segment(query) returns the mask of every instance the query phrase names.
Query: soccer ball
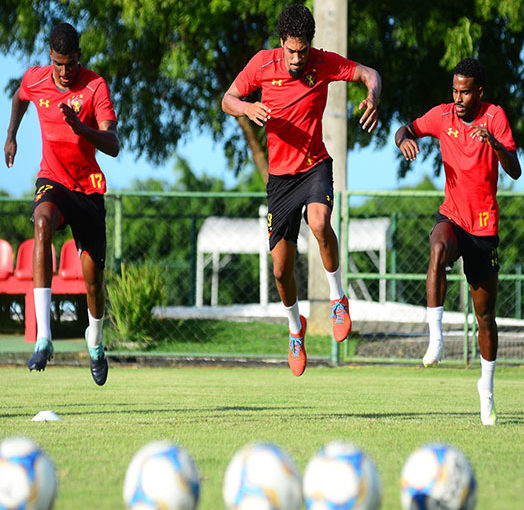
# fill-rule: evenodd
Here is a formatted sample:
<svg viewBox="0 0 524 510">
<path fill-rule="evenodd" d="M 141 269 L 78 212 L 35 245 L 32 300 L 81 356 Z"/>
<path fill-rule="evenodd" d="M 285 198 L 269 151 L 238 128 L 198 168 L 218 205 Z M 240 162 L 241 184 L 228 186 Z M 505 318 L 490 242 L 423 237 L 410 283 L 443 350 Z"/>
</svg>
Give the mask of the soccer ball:
<svg viewBox="0 0 524 510">
<path fill-rule="evenodd" d="M 225 505 L 228 510 L 299 510 L 302 505 L 301 483 L 300 474 L 292 459 L 277 446 L 270 443 L 255 443 L 246 446 L 236 452 L 229 464 L 224 476 L 223 495 Z"/>
<path fill-rule="evenodd" d="M 304 472 L 303 486 L 306 508 L 312 510 L 347 510 L 351 509 L 364 510 L 375 510 L 380 507 L 381 499 L 381 482 L 375 466 L 371 458 L 357 446 L 351 443 L 343 441 L 333 441 L 323 446 L 309 461 Z"/>
<path fill-rule="evenodd" d="M 55 469 L 49 457 L 31 439 L 19 437 L 11 437 L 3 440 L 0 444 L 0 510 L 50 510 L 53 506 L 56 494 L 57 484 Z"/>
<path fill-rule="evenodd" d="M 461 450 L 454 446 L 436 443 L 424 445 L 413 452 L 405 462 L 401 475 L 401 503 L 404 510 L 470 510 L 474 508 L 476 503 L 476 482 L 474 472 L 468 460 Z"/>
<path fill-rule="evenodd" d="M 195 510 L 199 499 L 200 485 L 198 471 L 189 453 L 182 447 L 176 445 L 168 440 L 151 442 L 142 447 L 135 455 L 129 465 L 126 473 L 123 490 L 124 500 L 128 508 L 135 510 Z"/>
</svg>

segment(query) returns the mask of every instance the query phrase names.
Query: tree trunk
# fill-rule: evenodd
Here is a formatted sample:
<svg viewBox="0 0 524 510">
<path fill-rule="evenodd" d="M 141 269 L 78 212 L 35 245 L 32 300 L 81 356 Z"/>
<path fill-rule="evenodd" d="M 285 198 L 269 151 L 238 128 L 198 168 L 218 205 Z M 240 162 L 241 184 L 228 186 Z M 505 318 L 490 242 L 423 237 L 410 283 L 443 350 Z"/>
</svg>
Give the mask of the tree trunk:
<svg viewBox="0 0 524 510">
<path fill-rule="evenodd" d="M 238 117 L 236 119 L 243 132 L 254 161 L 263 179 L 264 183 L 267 183 L 268 177 L 268 163 L 263 148 L 259 142 L 252 124 L 248 117 L 244 116 Z"/>
</svg>

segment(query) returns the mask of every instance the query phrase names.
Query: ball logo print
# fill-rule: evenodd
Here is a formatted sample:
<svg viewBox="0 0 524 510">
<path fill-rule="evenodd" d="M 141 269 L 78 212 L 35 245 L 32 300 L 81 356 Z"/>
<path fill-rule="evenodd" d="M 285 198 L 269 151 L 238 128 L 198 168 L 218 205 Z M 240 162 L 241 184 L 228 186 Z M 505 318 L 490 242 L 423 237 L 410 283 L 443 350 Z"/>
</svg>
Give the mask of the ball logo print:
<svg viewBox="0 0 524 510">
<path fill-rule="evenodd" d="M 247 445 L 235 453 L 227 468 L 224 478 L 223 489 L 224 504 L 227 510 L 299 510 L 302 506 L 301 481 L 299 472 L 291 458 L 276 445 L 269 443 L 256 443 Z"/>
<path fill-rule="evenodd" d="M 422 446 L 413 452 L 406 461 L 403 467 L 401 475 L 401 502 L 403 510 L 429 510 L 433 509 L 446 510 L 471 510 L 475 508 L 477 496 L 477 486 L 473 468 L 462 451 L 455 446 L 435 443 Z"/>
<path fill-rule="evenodd" d="M 142 509 L 155 510 L 195 510 L 198 504 L 200 491 L 200 483 L 197 468 L 189 453 L 182 447 L 176 445 L 168 440 L 149 442 L 135 454 L 128 467 L 125 478 L 123 492 L 124 500 L 128 508 L 136 510 Z"/>
<path fill-rule="evenodd" d="M 320 449 L 309 461 L 304 472 L 303 487 L 306 510 L 376 510 L 380 508 L 381 500 L 381 482 L 376 468 L 370 457 L 357 446 L 351 443 L 343 441 L 332 441 Z"/>
<path fill-rule="evenodd" d="M 49 510 L 53 508 L 57 487 L 57 483 L 54 465 L 46 453 L 42 451 L 34 441 L 28 438 L 18 437 L 4 439 L 0 444 L 0 510 Z"/>
</svg>

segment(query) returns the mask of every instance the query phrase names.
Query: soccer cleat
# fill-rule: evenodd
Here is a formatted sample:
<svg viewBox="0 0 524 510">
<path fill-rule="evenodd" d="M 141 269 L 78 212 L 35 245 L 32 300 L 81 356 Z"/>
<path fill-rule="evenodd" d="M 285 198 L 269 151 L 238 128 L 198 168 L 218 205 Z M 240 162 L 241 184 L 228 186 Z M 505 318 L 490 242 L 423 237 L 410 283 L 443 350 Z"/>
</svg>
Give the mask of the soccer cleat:
<svg viewBox="0 0 524 510">
<path fill-rule="evenodd" d="M 351 319 L 349 313 L 347 297 L 344 295 L 340 300 L 331 300 L 331 316 L 333 323 L 333 334 L 336 341 L 341 342 L 346 339 L 351 329 Z"/>
<path fill-rule="evenodd" d="M 96 384 L 100 386 L 104 385 L 107 379 L 108 371 L 108 364 L 107 360 L 102 343 L 101 343 L 94 347 L 90 347 L 88 348 L 91 360 L 90 361 L 90 368 L 92 376 Z M 86 342 L 88 335 L 88 329 L 87 327 L 85 334 Z"/>
<path fill-rule="evenodd" d="M 424 355 L 422 360 L 425 367 L 439 364 L 443 355 L 443 340 L 441 339 L 438 341 L 430 341 L 427 349 Z"/>
<path fill-rule="evenodd" d="M 292 334 L 290 331 L 289 338 L 289 347 L 288 362 L 292 373 L 296 376 L 302 375 L 305 370 L 307 362 L 307 357 L 305 349 L 305 337 L 307 322 L 304 316 L 300 315 L 301 329 L 298 334 Z"/>
<path fill-rule="evenodd" d="M 30 371 L 34 370 L 41 371 L 45 370 L 48 361 L 52 359 L 54 354 L 54 348 L 51 340 L 42 337 L 42 338 L 37 339 L 34 352 L 29 361 L 28 362 L 28 367 Z"/>
<path fill-rule="evenodd" d="M 480 388 L 480 379 L 477 383 L 477 387 L 480 398 L 480 409 L 481 421 L 483 425 L 489 426 L 496 425 L 497 421 L 497 417 L 494 402 L 493 393 L 484 389 Z"/>
</svg>

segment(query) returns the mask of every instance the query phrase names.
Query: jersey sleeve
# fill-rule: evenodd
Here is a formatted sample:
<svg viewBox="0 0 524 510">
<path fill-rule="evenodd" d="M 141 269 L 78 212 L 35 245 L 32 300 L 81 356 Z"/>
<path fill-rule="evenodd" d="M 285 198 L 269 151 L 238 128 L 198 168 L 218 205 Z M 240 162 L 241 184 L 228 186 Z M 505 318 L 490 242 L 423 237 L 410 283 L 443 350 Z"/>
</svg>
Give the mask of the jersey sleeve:
<svg viewBox="0 0 524 510">
<path fill-rule="evenodd" d="M 246 97 L 252 92 L 261 87 L 260 78 L 260 70 L 262 53 L 259 52 L 253 56 L 244 68 L 238 75 L 234 81 L 236 87 L 242 97 Z"/>
<path fill-rule="evenodd" d="M 413 121 L 413 126 L 416 136 L 420 138 L 420 137 L 431 136 L 438 138 L 442 121 L 442 111 L 440 106 L 435 106 L 427 112 L 421 117 L 418 118 Z"/>
<path fill-rule="evenodd" d="M 105 81 L 101 78 L 94 95 L 93 99 L 93 103 L 96 121 L 99 125 L 103 121 L 117 121 L 113 106 L 110 97 L 109 90 Z"/>
<path fill-rule="evenodd" d="M 516 151 L 516 145 L 513 138 L 512 131 L 508 122 L 507 117 L 504 111 L 501 107 L 497 107 L 495 112 L 493 118 L 491 125 L 491 131 L 494 137 L 509 151 Z"/>
<path fill-rule="evenodd" d="M 356 62 L 348 59 L 336 53 L 324 51 L 324 58 L 328 61 L 329 69 L 328 75 L 331 81 L 352 81 L 355 72 Z"/>
<path fill-rule="evenodd" d="M 28 86 L 31 80 L 31 76 L 36 68 L 28 68 L 24 74 L 22 80 L 19 90 L 19 96 L 21 100 L 26 101 L 31 101 L 31 95 Z"/>
</svg>

